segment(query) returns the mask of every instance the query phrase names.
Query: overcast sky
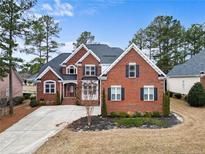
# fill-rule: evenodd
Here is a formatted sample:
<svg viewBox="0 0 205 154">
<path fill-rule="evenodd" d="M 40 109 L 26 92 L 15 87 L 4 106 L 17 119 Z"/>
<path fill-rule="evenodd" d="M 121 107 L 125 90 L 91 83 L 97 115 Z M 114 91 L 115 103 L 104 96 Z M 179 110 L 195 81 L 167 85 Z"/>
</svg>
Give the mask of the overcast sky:
<svg viewBox="0 0 205 154">
<path fill-rule="evenodd" d="M 108 45 L 113 46 L 117 46 L 123 48 L 127 47 L 129 41 L 133 36 L 136 31 L 140 28 L 146 27 L 156 16 L 161 15 L 170 15 L 180 20 L 183 26 L 188 27 L 192 24 L 197 23 L 205 23 L 205 0 L 137 0 L 38 0 L 37 5 L 31 11 L 38 16 L 47 14 L 55 17 L 55 19 L 59 22 L 61 29 L 59 41 L 65 43 L 66 45 L 58 50 L 61 52 L 71 52 L 72 48 L 72 44 L 83 31 L 90 31 L 96 38 L 97 42 L 110 44 Z M 27 61 L 31 60 L 33 56 L 16 53 L 14 54 L 22 58 Z"/>
</svg>

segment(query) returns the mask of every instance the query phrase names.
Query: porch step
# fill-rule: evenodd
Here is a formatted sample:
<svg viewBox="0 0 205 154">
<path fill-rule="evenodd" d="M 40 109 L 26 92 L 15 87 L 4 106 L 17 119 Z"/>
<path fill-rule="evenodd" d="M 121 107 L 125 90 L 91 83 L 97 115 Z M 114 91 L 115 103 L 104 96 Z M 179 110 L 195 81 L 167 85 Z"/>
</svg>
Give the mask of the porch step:
<svg viewBox="0 0 205 154">
<path fill-rule="evenodd" d="M 63 105 L 76 105 L 76 98 L 74 97 L 66 97 L 68 98 L 63 98 L 62 106 Z"/>
</svg>

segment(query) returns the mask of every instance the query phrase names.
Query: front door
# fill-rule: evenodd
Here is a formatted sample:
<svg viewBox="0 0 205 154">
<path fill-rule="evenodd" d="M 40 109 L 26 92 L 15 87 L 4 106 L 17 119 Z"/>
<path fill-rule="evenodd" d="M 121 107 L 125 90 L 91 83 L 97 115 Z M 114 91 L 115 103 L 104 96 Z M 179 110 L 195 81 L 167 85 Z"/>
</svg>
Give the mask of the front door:
<svg viewBox="0 0 205 154">
<path fill-rule="evenodd" d="M 65 97 L 75 97 L 76 85 L 73 83 L 68 83 L 70 84 L 66 84 L 65 87 Z"/>
</svg>

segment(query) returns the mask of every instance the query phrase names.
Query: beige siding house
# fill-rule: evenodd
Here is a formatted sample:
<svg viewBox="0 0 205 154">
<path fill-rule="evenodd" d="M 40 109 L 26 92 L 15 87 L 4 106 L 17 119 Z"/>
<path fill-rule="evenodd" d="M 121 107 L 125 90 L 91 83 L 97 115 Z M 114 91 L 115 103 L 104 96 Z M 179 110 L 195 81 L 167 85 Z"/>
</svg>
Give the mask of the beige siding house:
<svg viewBox="0 0 205 154">
<path fill-rule="evenodd" d="M 201 82 L 205 89 L 205 50 L 202 50 L 202 51 L 194 56 L 186 62 L 183 64 L 178 65 L 173 68 L 167 75 L 168 76 L 167 81 L 167 89 L 172 92 L 184 94 L 186 95 L 194 84 L 198 82 Z"/>
</svg>

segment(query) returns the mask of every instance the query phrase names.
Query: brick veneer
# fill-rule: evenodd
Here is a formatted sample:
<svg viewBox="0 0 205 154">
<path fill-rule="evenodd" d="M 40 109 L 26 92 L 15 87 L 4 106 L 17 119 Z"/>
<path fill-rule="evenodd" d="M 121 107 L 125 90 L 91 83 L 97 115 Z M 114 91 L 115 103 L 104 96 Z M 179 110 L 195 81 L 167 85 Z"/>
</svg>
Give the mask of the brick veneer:
<svg viewBox="0 0 205 154">
<path fill-rule="evenodd" d="M 108 73 L 107 76 L 107 80 L 103 81 L 102 82 L 102 89 L 105 89 L 106 99 L 107 106 L 108 112 L 129 111 L 135 112 L 136 111 L 144 112 L 147 111 L 157 111 L 161 112 L 162 110 L 163 93 L 164 89 L 164 84 L 163 80 L 158 80 L 158 75 L 154 69 L 134 50 L 136 49 L 131 49 L 131 51 L 126 54 Z M 158 87 L 158 99 L 155 101 L 141 101 L 140 98 L 140 88 L 144 86 L 145 85 L 154 85 L 157 89 Z M 110 85 L 121 85 L 124 89 L 125 87 L 125 99 L 122 101 L 109 101 L 107 95 L 108 97 L 108 88 L 112 86 Z M 126 64 L 130 64 L 128 63 L 133 62 L 139 65 L 139 77 L 135 78 L 126 78 Z"/>
</svg>

